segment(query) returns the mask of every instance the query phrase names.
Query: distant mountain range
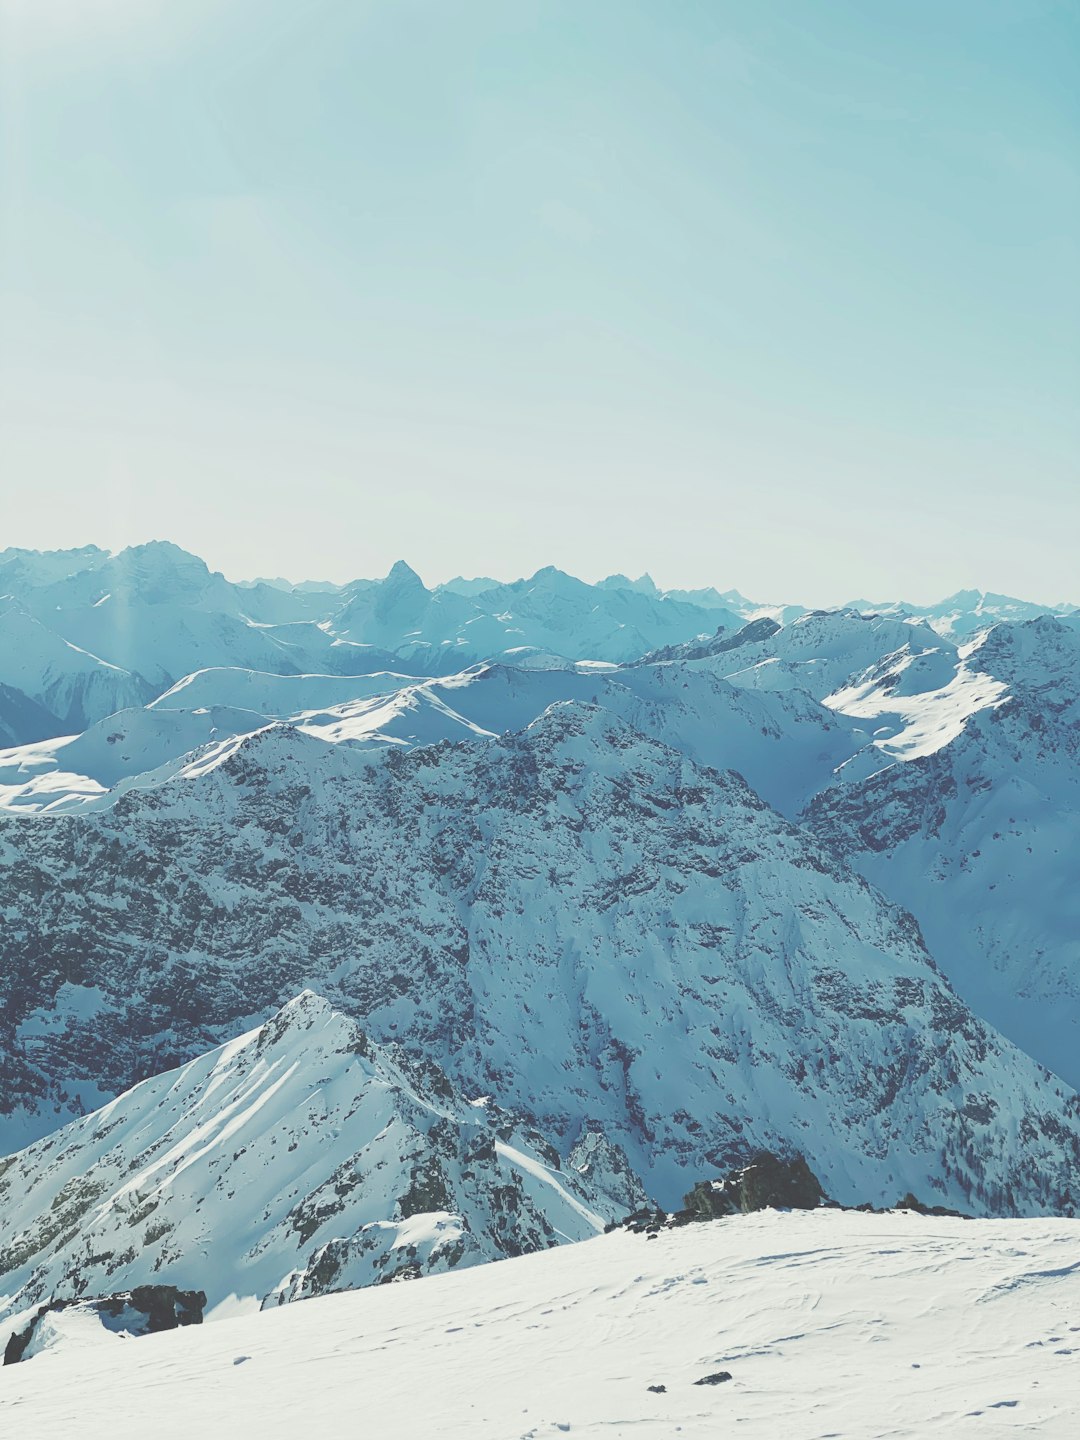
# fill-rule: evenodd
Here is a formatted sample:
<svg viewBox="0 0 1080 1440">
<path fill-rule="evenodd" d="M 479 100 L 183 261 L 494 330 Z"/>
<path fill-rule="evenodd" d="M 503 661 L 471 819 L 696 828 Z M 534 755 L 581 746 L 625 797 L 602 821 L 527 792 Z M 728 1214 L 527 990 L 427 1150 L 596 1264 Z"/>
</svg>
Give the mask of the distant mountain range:
<svg viewBox="0 0 1080 1440">
<path fill-rule="evenodd" d="M 458 579 L 430 590 L 403 560 L 383 580 L 360 580 L 340 586 L 315 582 L 289 586 L 281 580 L 233 584 L 196 557 L 166 542 L 154 542 L 112 554 L 96 547 L 46 553 L 14 549 L 0 552 L 0 711 L 3 738 L 14 744 L 80 729 L 126 705 L 144 703 L 198 670 L 228 666 L 277 674 L 365 675 L 380 667 L 416 675 L 444 675 L 482 661 L 539 664 L 591 660 L 624 664 L 660 647 L 739 628 L 748 620 L 766 615 L 787 625 L 806 612 L 804 606 L 756 604 L 732 590 L 659 590 L 649 577 L 613 576 L 592 586 L 550 566 L 514 583 Z M 1007 597 L 966 590 L 932 607 L 856 604 L 853 610 L 919 618 L 944 635 L 967 636 L 996 621 L 1022 621 L 1044 613 L 1076 615 L 1075 605 L 1046 609 Z"/>
</svg>

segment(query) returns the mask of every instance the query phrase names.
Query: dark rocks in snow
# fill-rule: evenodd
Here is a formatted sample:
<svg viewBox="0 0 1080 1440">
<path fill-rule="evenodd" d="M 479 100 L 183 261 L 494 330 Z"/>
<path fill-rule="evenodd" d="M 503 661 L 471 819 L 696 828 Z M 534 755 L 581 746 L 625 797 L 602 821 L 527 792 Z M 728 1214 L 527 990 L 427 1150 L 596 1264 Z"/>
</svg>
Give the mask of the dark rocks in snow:
<svg viewBox="0 0 1080 1440">
<path fill-rule="evenodd" d="M 922 1202 L 912 1193 L 908 1192 L 899 1200 L 894 1208 L 900 1210 L 909 1210 L 924 1216 L 933 1217 L 948 1217 L 968 1219 L 972 1217 L 960 1211 L 939 1205 L 929 1206 Z"/>
<path fill-rule="evenodd" d="M 183 1291 L 171 1285 L 155 1284 L 135 1287 L 129 1291 L 92 1299 L 56 1299 L 40 1307 L 25 1329 L 11 1334 L 4 1351 L 3 1365 L 21 1362 L 30 1347 L 40 1322 L 51 1314 L 73 1310 L 97 1315 L 104 1328 L 115 1333 L 139 1336 L 202 1323 L 207 1296 L 201 1291 Z"/>
<path fill-rule="evenodd" d="M 721 625 L 712 636 L 704 635 L 694 640 L 668 645 L 649 652 L 639 660 L 632 662 L 635 667 L 658 663 L 697 660 L 728 652 L 746 645 L 761 644 L 783 628 L 774 620 L 766 616 L 749 622 L 732 635 Z"/>
<path fill-rule="evenodd" d="M 701 1378 L 694 1382 L 695 1385 L 700 1386 L 704 1385 L 713 1386 L 732 1380 L 732 1376 L 730 1372 L 724 1371 L 717 1371 Z"/>
<path fill-rule="evenodd" d="M 666 1393 L 667 1385 L 661 1384 L 647 1386 L 647 1390 L 651 1393 L 662 1394 Z"/>
<path fill-rule="evenodd" d="M 767 1151 L 758 1153 L 748 1165 L 729 1174 L 725 1180 L 701 1181 L 683 1198 L 690 1219 L 710 1219 L 740 1213 L 749 1213 L 767 1208 L 788 1209 L 812 1209 L 824 1204 L 827 1198 L 819 1182 L 800 1154 L 784 1160 Z"/>
<path fill-rule="evenodd" d="M 812 1209 L 832 1204 L 803 1157 L 798 1154 L 786 1159 L 762 1150 L 746 1166 L 731 1172 L 725 1179 L 699 1181 L 684 1198 L 685 1209 L 668 1214 L 657 1208 L 643 1208 L 630 1215 L 620 1224 L 633 1232 L 653 1238 L 664 1228 L 676 1228 L 689 1224 L 772 1208 L 781 1209 Z"/>
</svg>

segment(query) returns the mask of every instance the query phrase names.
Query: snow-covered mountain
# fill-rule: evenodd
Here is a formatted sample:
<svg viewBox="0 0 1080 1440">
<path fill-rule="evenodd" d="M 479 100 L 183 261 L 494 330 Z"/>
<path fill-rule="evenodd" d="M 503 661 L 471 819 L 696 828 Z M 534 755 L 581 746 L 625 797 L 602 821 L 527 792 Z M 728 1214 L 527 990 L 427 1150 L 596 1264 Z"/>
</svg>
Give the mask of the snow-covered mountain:
<svg viewBox="0 0 1080 1440">
<path fill-rule="evenodd" d="M 154 696 L 154 689 L 142 676 L 114 664 L 61 637 L 18 606 L 0 604 L 0 683 L 19 693 L 36 708 L 22 707 L 18 725 L 22 741 L 43 738 L 60 733 L 72 733 L 126 706 L 143 705 Z M 42 727 L 39 734 L 26 733 L 29 728 Z"/>
<path fill-rule="evenodd" d="M 869 741 L 863 724 L 825 707 L 799 688 L 757 691 L 729 683 L 708 670 L 663 660 L 624 667 L 580 665 L 528 668 L 503 663 L 473 667 L 456 675 L 426 680 L 385 672 L 351 678 L 321 675 L 277 676 L 233 668 L 200 671 L 180 682 L 143 710 L 123 711 L 78 736 L 0 751 L 0 808 L 60 811 L 112 802 L 106 790 L 159 783 L 165 768 L 174 773 L 197 746 L 251 733 L 274 720 L 285 720 L 324 742 L 374 749 L 489 737 L 524 728 L 552 704 L 572 700 L 601 706 L 645 734 L 674 746 L 702 764 L 739 771 L 770 803 L 792 816 Z"/>
<path fill-rule="evenodd" d="M 1067 1210 L 1080 1182 L 1080 1113 L 1077 1098 L 979 1021 L 952 992 L 922 945 L 916 926 L 804 832 L 783 821 L 740 778 L 699 765 L 592 704 L 555 704 L 524 731 L 493 739 L 369 753 L 278 726 L 209 750 L 154 788 L 134 789 L 92 814 L 4 818 L 0 901 L 19 917 L 4 939 L 9 985 L 4 1021 L 6 1134 L 30 1137 L 139 1078 L 191 1057 L 309 984 L 358 1017 L 376 1042 L 399 1041 L 412 1055 L 436 1060 L 459 1085 L 532 1117 L 565 1155 L 588 1126 L 621 1143 L 649 1187 L 669 1203 L 698 1174 L 761 1148 L 803 1150 L 830 1192 L 842 1200 L 891 1199 L 899 1187 L 986 1212 Z"/>
<path fill-rule="evenodd" d="M 56 1352 L 5 1371 L 0 1389 L 0 1432 L 43 1440 L 136 1440 L 150 1429 L 161 1440 L 228 1435 L 254 1429 L 266 1440 L 372 1433 L 384 1440 L 556 1440 L 556 1436 L 706 1440 L 730 1433 L 756 1440 L 819 1435 L 925 1440 L 929 1435 L 1073 1440 L 1080 1406 L 1080 1332 L 1074 1297 L 1080 1271 L 1080 1225 L 1067 1221 L 932 1220 L 908 1213 L 866 1215 L 822 1210 L 800 1213 L 769 1212 L 664 1232 L 653 1240 L 621 1231 L 576 1245 L 406 1285 L 394 1285 L 134 1340 L 121 1340 L 98 1326 L 94 1338 L 70 1336 Z"/>
<path fill-rule="evenodd" d="M 24 619 L 6 641 L 0 629 L 0 681 L 25 693 L 72 730 L 110 714 L 104 680 L 86 700 L 63 679 L 80 664 L 124 673 L 129 687 L 111 707 L 145 702 L 147 687 L 160 693 L 197 671 L 229 666 L 281 675 L 359 675 L 381 670 L 442 676 L 493 658 L 517 664 L 528 654 L 626 664 L 646 654 L 718 634 L 733 635 L 747 622 L 770 619 L 784 627 L 779 649 L 748 657 L 742 684 L 777 686 L 799 678 L 823 699 L 819 678 L 807 676 L 807 664 L 843 682 L 839 669 L 848 657 L 855 672 L 888 654 L 883 633 L 878 651 L 866 626 L 861 654 L 815 655 L 814 616 L 797 604 L 763 605 L 729 589 L 660 590 L 647 575 L 635 580 L 617 574 L 591 586 L 550 566 L 514 582 L 456 580 L 429 588 L 403 560 L 382 580 L 357 580 L 344 585 L 228 581 L 197 557 L 162 541 L 112 554 L 93 546 L 62 552 L 0 551 L 0 601 Z M 908 642 L 926 647 L 933 631 L 963 639 L 997 621 L 1027 619 L 1043 611 L 1027 603 L 970 590 L 931 607 L 878 607 L 877 628 L 910 626 Z M 47 729 L 15 739 L 47 739 Z M 1075 615 L 1075 607 L 1061 606 L 1060 615 Z"/>
<path fill-rule="evenodd" d="M 915 617 L 923 620 L 934 630 L 958 640 L 974 635 L 997 623 L 1022 623 L 1048 614 L 1062 618 L 1077 615 L 1078 606 L 1071 603 L 1044 605 L 992 592 L 967 588 L 928 606 L 897 603 L 876 604 L 866 601 L 853 601 L 851 607 L 861 611 Z"/>
<path fill-rule="evenodd" d="M 90 1297 L 163 1282 L 203 1291 L 211 1308 L 230 1298 L 273 1305 L 330 1291 L 414 1277 L 589 1237 L 646 1200 L 620 1155 L 599 1134 L 589 1134 L 563 1169 L 554 1147 L 483 1097 L 462 1098 L 432 1063 L 410 1066 L 372 1044 L 356 1024 L 307 991 L 260 1027 L 177 1070 L 149 1079 L 97 1111 L 0 1163 L 0 1326 L 48 1299 Z"/>
<path fill-rule="evenodd" d="M 749 638 L 738 646 L 716 643 L 700 654 L 688 656 L 688 661 L 727 678 L 737 685 L 764 690 L 800 689 L 822 701 L 855 674 L 881 661 L 885 656 L 919 658 L 955 648 L 928 627 L 912 621 L 879 616 L 863 616 L 854 611 L 810 611 L 784 626 L 770 625 L 767 618 L 756 625 L 761 639 Z"/>
<path fill-rule="evenodd" d="M 111 555 L 96 548 L 43 554 L 10 550 L 0 553 L 0 598 L 14 616 L 9 637 L 0 624 L 0 679 L 37 701 L 71 731 L 110 713 L 105 695 L 84 696 L 64 679 L 73 670 L 105 667 L 132 687 L 116 696 L 111 708 L 147 700 L 201 669 L 233 667 L 276 674 L 360 675 L 382 669 L 445 675 L 477 662 L 530 649 L 571 659 L 627 661 L 658 645 L 685 639 L 738 617 L 726 611 L 665 596 L 591 586 L 550 567 L 510 584 L 427 587 L 403 560 L 383 579 L 336 586 L 231 583 L 197 557 L 169 544 L 157 541 Z M 18 736 L 28 740 L 47 738 L 47 728 Z"/>
<path fill-rule="evenodd" d="M 1073 1084 L 1080 1084 L 1080 889 L 1076 882 L 1080 837 L 1080 633 L 1050 616 L 1017 626 L 999 625 L 963 652 L 951 683 L 921 696 L 889 698 L 903 726 L 881 745 L 903 760 L 847 781 L 847 770 L 807 808 L 806 822 L 853 861 L 864 874 L 916 914 L 933 951 L 965 998 L 1014 1040 Z M 873 705 L 872 687 L 855 686 L 833 702 Z"/>
<path fill-rule="evenodd" d="M 550 566 L 529 578 L 470 593 L 449 586 L 429 590 L 406 562 L 398 561 L 381 584 L 357 592 L 334 618 L 333 629 L 345 638 L 400 650 L 418 660 L 430 656 L 433 670 L 455 669 L 468 662 L 503 655 L 516 647 L 529 646 L 570 658 L 626 662 L 663 643 L 686 638 L 726 622 L 737 628 L 740 622 L 733 614 L 638 590 L 592 586 Z"/>
</svg>

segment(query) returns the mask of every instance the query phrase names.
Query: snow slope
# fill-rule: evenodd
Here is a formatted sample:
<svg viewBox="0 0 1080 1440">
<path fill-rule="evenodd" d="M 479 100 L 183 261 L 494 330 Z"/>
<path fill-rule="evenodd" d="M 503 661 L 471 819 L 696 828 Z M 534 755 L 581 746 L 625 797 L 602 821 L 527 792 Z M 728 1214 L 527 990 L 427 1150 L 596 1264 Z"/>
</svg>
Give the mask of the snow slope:
<svg viewBox="0 0 1080 1440">
<path fill-rule="evenodd" d="M 0 750 L 0 809 L 60 812 L 100 801 L 111 790 L 123 791 L 125 781 L 146 776 L 145 782 L 171 762 L 179 762 L 193 750 L 222 739 L 248 734 L 267 724 L 267 717 L 248 711 L 219 707 L 172 711 L 144 708 L 120 710 L 76 735 Z"/>
<path fill-rule="evenodd" d="M 1074 1222 L 932 1220 L 907 1213 L 868 1215 L 824 1211 L 765 1213 L 664 1232 L 653 1241 L 624 1232 L 490 1266 L 127 1341 L 103 1333 L 92 1349 L 59 1349 L 1 1373 L 0 1431 L 48 1440 L 141 1440 L 149 1428 L 160 1440 L 254 1432 L 265 1440 L 368 1434 L 387 1440 L 650 1440 L 711 1440 L 732 1433 L 754 1440 L 839 1440 L 1031 1437 L 1072 1440 L 1080 1407 L 1080 1225 Z M 724 1370 L 732 1379 L 710 1387 L 695 1382 Z"/>
<path fill-rule="evenodd" d="M 270 1303 L 500 1258 L 588 1237 L 644 1202 L 644 1194 L 630 1176 L 616 1182 L 618 1194 L 608 1194 L 578 1168 L 601 1176 L 597 1159 L 617 1158 L 600 1136 L 563 1171 L 554 1150 L 526 1126 L 487 1103 L 468 1103 L 430 1063 L 410 1070 L 370 1043 L 357 1025 L 306 991 L 265 1024 L 180 1069 L 151 1078 L 97 1111 L 0 1163 L 0 1325 L 50 1299 L 92 1297 L 155 1282 L 204 1291 L 212 1308 L 232 1296 Z"/>
<path fill-rule="evenodd" d="M 187 710 L 214 707 L 231 707 L 253 711 L 273 719 L 290 719 L 310 710 L 325 708 L 376 695 L 391 693 L 396 689 L 419 683 L 416 676 L 384 671 L 352 676 L 315 674 L 282 675 L 234 667 L 212 667 L 187 675 L 152 702 L 152 709 Z"/>
</svg>

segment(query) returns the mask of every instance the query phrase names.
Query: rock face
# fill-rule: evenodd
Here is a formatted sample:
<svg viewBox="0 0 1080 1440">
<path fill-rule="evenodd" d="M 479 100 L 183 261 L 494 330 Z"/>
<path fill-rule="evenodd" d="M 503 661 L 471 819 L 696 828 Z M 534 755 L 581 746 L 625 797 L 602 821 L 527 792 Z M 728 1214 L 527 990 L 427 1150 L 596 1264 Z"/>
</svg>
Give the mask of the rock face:
<svg viewBox="0 0 1080 1440">
<path fill-rule="evenodd" d="M 26 1327 L 11 1334 L 4 1351 L 3 1364 L 8 1365 L 28 1359 L 48 1348 L 70 1328 L 72 1321 L 81 1328 L 86 1320 L 97 1323 L 103 1330 L 115 1335 L 139 1336 L 202 1323 L 206 1297 L 202 1291 L 182 1291 L 173 1286 L 156 1284 L 136 1287 L 130 1291 L 84 1300 L 54 1300 L 39 1308 Z"/>
<path fill-rule="evenodd" d="M 1080 1194 L 1079 1101 L 979 1021 L 952 991 L 923 946 L 917 926 L 812 837 L 781 819 L 737 776 L 704 768 L 591 705 L 558 704 L 522 732 L 475 743 L 367 755 L 279 726 L 204 755 L 173 780 L 125 795 L 99 814 L 5 819 L 0 826 L 0 899 L 19 920 L 6 931 L 3 1102 L 23 1134 L 206 1050 L 310 984 L 362 1022 L 371 1039 L 435 1061 L 467 1095 L 488 1095 L 514 1113 L 527 1113 L 564 1156 L 594 1126 L 626 1150 L 632 1170 L 669 1206 L 699 1174 L 745 1164 L 757 1150 L 801 1151 L 837 1200 L 887 1202 L 906 1189 L 980 1212 L 1059 1211 Z"/>
<path fill-rule="evenodd" d="M 684 1198 L 685 1208 L 693 1219 L 709 1219 L 770 1208 L 783 1209 L 815 1209 L 827 1199 L 819 1181 L 800 1154 L 786 1160 L 762 1151 L 750 1163 L 721 1180 L 699 1182 Z"/>
<path fill-rule="evenodd" d="M 52 1297 L 73 1300 L 123 1288 L 159 1325 L 158 1282 L 196 1282 L 214 1305 L 231 1294 L 274 1302 L 415 1276 L 544 1248 L 594 1234 L 645 1197 L 616 1147 L 599 1135 L 583 1144 L 597 1164 L 561 1167 L 557 1152 L 529 1127 L 485 1101 L 468 1103 L 432 1063 L 412 1066 L 371 1044 L 356 1024 L 307 991 L 258 1029 L 177 1070 L 148 1080 L 96 1112 L 0 1163 L 0 1316 L 13 1316 Z"/>
</svg>

